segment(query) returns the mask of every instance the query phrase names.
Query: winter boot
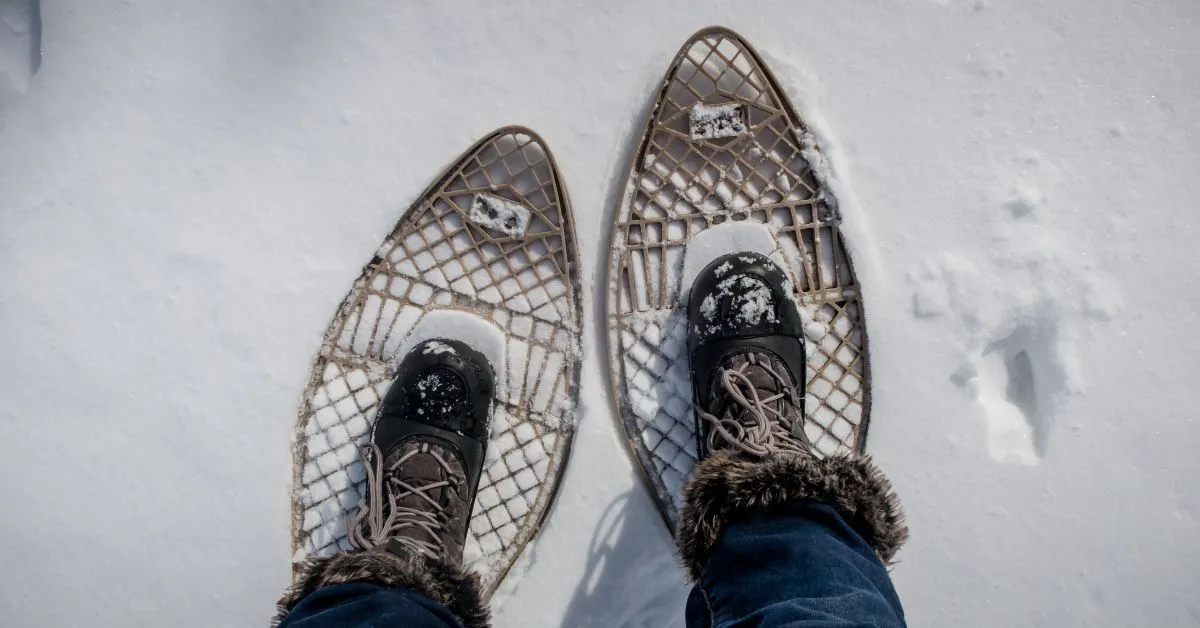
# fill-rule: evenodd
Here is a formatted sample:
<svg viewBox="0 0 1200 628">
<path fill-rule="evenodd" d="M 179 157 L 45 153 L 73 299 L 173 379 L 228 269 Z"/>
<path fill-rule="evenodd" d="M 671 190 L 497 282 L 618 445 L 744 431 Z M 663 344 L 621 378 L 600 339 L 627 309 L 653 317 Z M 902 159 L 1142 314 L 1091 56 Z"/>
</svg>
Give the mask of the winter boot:
<svg viewBox="0 0 1200 628">
<path fill-rule="evenodd" d="M 368 492 L 350 528 L 350 543 L 359 550 L 381 548 L 398 555 L 414 553 L 453 564 L 461 564 L 471 509 L 481 473 L 489 429 L 494 376 L 485 358 L 459 341 L 433 340 L 418 345 L 406 357 L 380 409 L 365 462 Z"/>
<path fill-rule="evenodd" d="M 766 257 L 755 253 L 734 253 L 717 259 L 700 272 L 693 285 L 688 305 L 688 349 L 691 362 L 699 462 L 684 492 L 684 504 L 676 530 L 678 548 L 693 580 L 698 580 L 727 525 L 755 514 L 789 512 L 810 501 L 829 504 L 889 563 L 908 536 L 902 512 L 889 482 L 867 457 L 856 453 L 819 457 L 805 433 L 804 390 L 807 382 L 803 324 L 786 274 Z"/>
<path fill-rule="evenodd" d="M 804 395 L 797 389 L 804 382 L 805 356 L 802 321 L 790 294 L 791 285 L 782 270 L 760 254 L 744 253 L 722 256 L 700 272 L 694 284 L 688 307 L 689 329 L 688 347 L 692 366 L 699 456 L 702 460 L 714 451 L 726 451 L 762 459 L 780 452 L 805 456 L 812 450 L 804 431 Z"/>
<path fill-rule="evenodd" d="M 420 343 L 406 355 L 379 411 L 370 444 L 364 449 L 363 462 L 366 473 L 366 495 L 349 525 L 350 552 L 310 561 L 306 575 L 280 604 L 281 616 L 308 593 L 323 585 L 363 580 L 393 587 L 410 587 L 445 605 L 467 626 L 487 626 L 488 612 L 481 602 L 477 577 L 462 568 L 463 551 L 490 430 L 490 414 L 494 374 L 485 357 L 460 341 L 441 339 Z"/>
</svg>

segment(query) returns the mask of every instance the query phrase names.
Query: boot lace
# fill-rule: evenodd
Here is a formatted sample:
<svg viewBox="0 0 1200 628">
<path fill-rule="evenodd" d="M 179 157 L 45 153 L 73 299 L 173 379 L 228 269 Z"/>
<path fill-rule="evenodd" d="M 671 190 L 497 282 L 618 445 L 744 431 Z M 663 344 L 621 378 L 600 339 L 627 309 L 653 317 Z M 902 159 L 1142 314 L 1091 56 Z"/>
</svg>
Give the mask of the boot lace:
<svg viewBox="0 0 1200 628">
<path fill-rule="evenodd" d="M 362 550 L 375 548 L 394 540 L 415 552 L 434 558 L 440 556 L 444 550 L 444 526 L 447 519 L 445 508 L 428 493 L 435 490 L 458 485 L 451 479 L 420 484 L 408 483 L 382 468 L 383 456 L 378 446 L 373 443 L 362 449 L 366 478 L 366 498 L 359 502 L 357 512 L 349 528 L 349 541 L 352 547 Z M 453 478 L 451 466 L 435 451 L 421 451 L 415 448 L 407 452 L 392 464 L 390 470 L 398 469 L 416 455 L 431 455 L 449 478 Z M 401 506 L 400 501 L 409 497 L 420 498 L 422 507 Z M 423 531 L 433 541 L 427 541 L 412 532 Z"/>
<path fill-rule="evenodd" d="M 729 402 L 721 416 L 701 410 L 700 417 L 710 424 L 708 443 L 710 451 L 718 449 L 722 441 L 735 451 L 761 457 L 780 452 L 810 454 L 812 450 L 802 432 L 802 420 L 792 425 L 792 419 L 785 414 L 786 408 L 796 406 L 796 392 L 788 377 L 775 368 L 769 361 L 751 353 L 746 355 L 746 362 L 734 368 L 718 367 L 718 382 L 722 390 L 720 395 Z M 756 385 L 746 373 L 751 366 L 761 369 L 772 379 L 778 392 L 772 394 Z"/>
</svg>

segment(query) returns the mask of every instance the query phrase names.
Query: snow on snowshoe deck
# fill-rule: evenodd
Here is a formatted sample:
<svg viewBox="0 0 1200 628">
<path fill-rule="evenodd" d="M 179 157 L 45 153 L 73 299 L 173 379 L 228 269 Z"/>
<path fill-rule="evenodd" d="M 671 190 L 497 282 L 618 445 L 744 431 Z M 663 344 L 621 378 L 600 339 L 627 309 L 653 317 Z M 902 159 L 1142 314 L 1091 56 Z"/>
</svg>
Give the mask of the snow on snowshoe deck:
<svg viewBox="0 0 1200 628">
<path fill-rule="evenodd" d="M 464 562 L 478 571 L 489 596 L 536 533 L 553 500 L 576 427 L 580 358 L 579 274 L 572 215 L 559 173 L 542 140 L 528 129 L 509 126 L 483 139 L 444 172 L 405 214 L 364 269 L 331 321 L 313 366 L 296 427 L 294 458 L 293 563 L 349 548 L 345 524 L 364 493 L 364 473 L 358 448 L 369 440 L 376 411 L 406 350 L 424 340 L 441 336 L 463 340 L 487 356 L 497 376 L 490 443 L 470 523 Z"/>
<path fill-rule="evenodd" d="M 869 407 L 867 340 L 860 292 L 839 228 L 841 217 L 827 179 L 828 167 L 814 140 L 754 50 L 734 32 L 711 27 L 694 35 L 680 50 L 666 76 L 633 159 L 624 199 L 616 214 L 609 269 L 608 338 L 614 389 L 630 448 L 643 469 L 668 524 L 673 528 L 681 505 L 681 489 L 696 462 L 692 390 L 686 346 L 686 297 L 697 272 L 712 260 L 728 252 L 753 251 L 766 254 L 790 274 L 793 294 L 806 324 L 806 433 L 822 454 L 864 449 Z"/>
</svg>

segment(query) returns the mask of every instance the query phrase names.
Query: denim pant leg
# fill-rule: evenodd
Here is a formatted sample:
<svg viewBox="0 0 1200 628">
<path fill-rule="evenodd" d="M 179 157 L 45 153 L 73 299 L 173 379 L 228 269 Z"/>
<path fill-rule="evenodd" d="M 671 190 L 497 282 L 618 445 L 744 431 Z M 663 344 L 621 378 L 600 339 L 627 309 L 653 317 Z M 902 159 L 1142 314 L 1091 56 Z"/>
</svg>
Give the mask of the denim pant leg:
<svg viewBox="0 0 1200 628">
<path fill-rule="evenodd" d="M 760 515 L 729 525 L 716 547 L 701 579 L 691 591 L 686 612 L 688 627 L 796 626 L 815 627 L 854 626 L 905 627 L 902 607 L 882 561 L 860 536 L 849 527 L 831 506 L 810 502 L 786 514 Z"/>
<path fill-rule="evenodd" d="M 306 596 L 287 616 L 279 628 L 375 628 L 392 627 L 415 628 L 462 628 L 460 624 L 446 607 L 409 589 L 389 588 L 366 582 L 354 582 L 323 587 Z"/>
</svg>

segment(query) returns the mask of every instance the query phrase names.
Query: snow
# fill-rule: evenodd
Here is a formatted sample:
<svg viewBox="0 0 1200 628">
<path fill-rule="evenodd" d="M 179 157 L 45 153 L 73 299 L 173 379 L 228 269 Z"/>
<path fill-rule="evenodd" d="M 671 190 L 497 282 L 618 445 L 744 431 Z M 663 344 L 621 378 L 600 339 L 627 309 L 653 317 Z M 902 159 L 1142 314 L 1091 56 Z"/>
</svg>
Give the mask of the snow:
<svg viewBox="0 0 1200 628">
<path fill-rule="evenodd" d="M 740 305 L 734 317 L 739 324 L 747 326 L 759 324 L 765 318 L 768 323 L 776 322 L 774 302 L 770 290 L 766 284 L 751 276 L 739 274 L 724 279 L 717 284 L 716 291 L 706 296 L 701 302 L 700 313 L 703 320 L 711 325 L 720 322 L 717 318 L 719 299 L 735 295 L 735 304 Z"/>
<path fill-rule="evenodd" d="M 446 343 L 434 340 L 425 345 L 423 353 L 427 355 L 440 355 L 445 354 L 456 355 L 457 353 L 453 346 Z"/>
<path fill-rule="evenodd" d="M 585 281 L 584 414 L 564 484 L 541 537 L 494 601 L 498 626 L 678 626 L 686 592 L 666 531 L 615 430 L 600 321 L 609 214 L 625 192 L 625 173 L 648 101 L 679 44 L 705 23 L 728 23 L 755 44 L 793 99 L 825 154 L 867 302 L 874 382 L 869 449 L 898 486 L 915 536 L 892 573 L 912 626 L 1186 625 L 1196 623 L 1200 526 L 1198 372 L 1196 224 L 1200 162 L 1199 5 L 1162 0 L 1135 7 L 1112 0 L 1043 4 L 956 0 L 855 3 L 719 2 L 514 5 L 487 11 L 382 2 L 293 4 L 238 0 L 158 4 L 64 1 L 41 7 L 43 64 L 30 79 L 11 21 L 0 20 L 0 84 L 0 148 L 0 375 L 0 478 L 0 556 L 21 569 L 0 570 L 0 616 L 14 626 L 264 624 L 289 576 L 289 442 L 299 396 L 324 326 L 366 257 L 435 172 L 478 137 L 513 120 L 533 124 L 554 150 L 574 206 Z"/>
<path fill-rule="evenodd" d="M 767 322 L 772 323 L 776 322 L 773 298 L 768 287 L 761 281 L 745 275 L 739 275 L 722 280 L 717 286 L 719 294 L 733 294 L 736 287 L 741 307 L 737 313 L 736 319 L 743 325 L 757 325 L 765 318 Z"/>
</svg>

